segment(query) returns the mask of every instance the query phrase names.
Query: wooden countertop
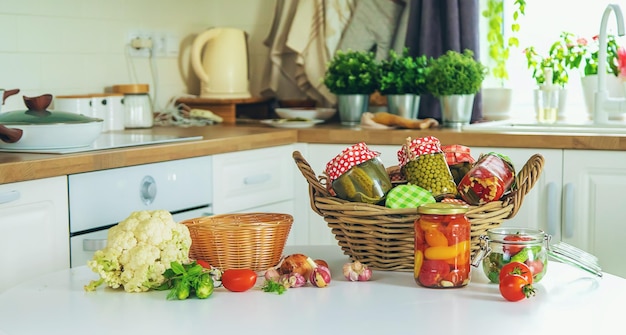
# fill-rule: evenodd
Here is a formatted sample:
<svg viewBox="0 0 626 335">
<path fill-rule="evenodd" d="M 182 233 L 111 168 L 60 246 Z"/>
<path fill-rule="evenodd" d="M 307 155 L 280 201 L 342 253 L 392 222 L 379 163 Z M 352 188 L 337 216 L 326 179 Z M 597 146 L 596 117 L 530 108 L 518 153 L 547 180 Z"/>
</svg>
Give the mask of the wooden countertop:
<svg viewBox="0 0 626 335">
<path fill-rule="evenodd" d="M 219 125 L 183 128 L 177 127 L 156 127 L 132 132 L 162 135 L 204 136 L 202 140 L 104 150 L 71 154 L 33 154 L 0 152 L 0 184 L 78 173 L 171 160 L 274 146 L 299 142 L 308 143 L 351 144 L 363 141 L 368 144 L 391 145 L 401 145 L 407 137 L 435 136 L 444 144 L 462 144 L 468 146 L 492 146 L 518 148 L 532 148 L 610 150 L 626 150 L 626 136 L 612 136 L 592 134 L 568 135 L 520 133 L 487 133 L 465 132 L 447 129 L 411 130 L 369 130 L 345 128 L 337 124 L 329 124 L 307 129 L 279 129 L 256 125 Z"/>
</svg>

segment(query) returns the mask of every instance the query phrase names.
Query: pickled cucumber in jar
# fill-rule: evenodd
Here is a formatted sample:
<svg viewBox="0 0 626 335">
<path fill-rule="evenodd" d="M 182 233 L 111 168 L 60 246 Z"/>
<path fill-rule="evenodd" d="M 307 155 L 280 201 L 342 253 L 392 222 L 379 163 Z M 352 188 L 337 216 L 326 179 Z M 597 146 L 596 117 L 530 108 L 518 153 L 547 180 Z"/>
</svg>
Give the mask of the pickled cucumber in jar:
<svg viewBox="0 0 626 335">
<path fill-rule="evenodd" d="M 329 176 L 329 180 L 337 197 L 345 200 L 375 204 L 383 201 L 387 193 L 392 187 L 391 181 L 379 157 L 380 153 L 369 149 L 362 141 L 345 149 L 333 159 L 327 163 L 325 172 Z"/>
<path fill-rule="evenodd" d="M 392 187 L 391 182 L 379 158 L 373 158 L 352 168 L 343 174 L 332 183 L 333 188 L 338 197 L 347 200 L 374 204 L 384 200 L 386 194 Z"/>
</svg>

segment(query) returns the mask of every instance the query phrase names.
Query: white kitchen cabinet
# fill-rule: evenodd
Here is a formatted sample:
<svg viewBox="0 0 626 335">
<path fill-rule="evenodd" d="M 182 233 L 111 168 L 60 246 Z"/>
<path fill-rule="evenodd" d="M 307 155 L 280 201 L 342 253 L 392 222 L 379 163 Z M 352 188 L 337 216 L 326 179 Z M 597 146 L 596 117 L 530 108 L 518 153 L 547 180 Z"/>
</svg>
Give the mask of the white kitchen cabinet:
<svg viewBox="0 0 626 335">
<path fill-rule="evenodd" d="M 626 204 L 623 193 L 626 188 L 626 152 L 614 151 L 564 150 L 563 171 L 563 205 L 562 240 L 585 250 L 597 256 L 604 271 L 626 278 L 626 263 L 621 252 L 621 246 L 626 240 L 626 226 L 621 212 Z"/>
<path fill-rule="evenodd" d="M 300 227 L 306 220 L 299 216 L 295 209 L 294 190 L 295 171 L 297 170 L 292 158 L 292 154 L 297 145 L 284 145 L 275 147 L 219 154 L 213 156 L 213 189 L 214 199 L 213 208 L 215 214 L 234 213 L 265 212 L 290 214 L 294 216 L 294 222 L 287 241 L 288 246 L 303 242 L 297 237 L 303 235 L 300 231 L 306 227 Z"/>
<path fill-rule="evenodd" d="M 69 252 L 68 203 L 67 178 L 63 176 L 0 185 L 0 267 L 3 271 L 0 277 L 0 293 L 9 288 L 31 278 L 47 273 L 68 268 L 70 260 Z"/>
</svg>

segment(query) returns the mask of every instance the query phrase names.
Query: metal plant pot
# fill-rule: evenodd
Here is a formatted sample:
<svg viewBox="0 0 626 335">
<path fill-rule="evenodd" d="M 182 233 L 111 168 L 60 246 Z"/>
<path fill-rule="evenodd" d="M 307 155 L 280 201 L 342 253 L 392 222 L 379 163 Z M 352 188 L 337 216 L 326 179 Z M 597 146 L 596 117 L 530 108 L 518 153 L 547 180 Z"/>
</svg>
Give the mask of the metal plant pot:
<svg viewBox="0 0 626 335">
<path fill-rule="evenodd" d="M 341 94 L 337 96 L 338 102 L 338 106 L 340 121 L 343 126 L 348 126 L 352 127 L 360 124 L 361 117 L 363 113 L 367 111 L 369 107 L 369 94 Z"/>
<path fill-rule="evenodd" d="M 416 119 L 418 111 L 420 96 L 412 94 L 389 94 L 391 95 L 386 95 L 388 108 L 389 113 L 397 115 L 405 118 L 412 119 Z"/>
<path fill-rule="evenodd" d="M 466 95 L 452 95 L 439 97 L 442 117 L 442 123 L 444 127 L 451 128 L 460 129 L 462 126 L 470 123 L 473 107 L 473 105 L 475 94 L 468 94 Z"/>
</svg>

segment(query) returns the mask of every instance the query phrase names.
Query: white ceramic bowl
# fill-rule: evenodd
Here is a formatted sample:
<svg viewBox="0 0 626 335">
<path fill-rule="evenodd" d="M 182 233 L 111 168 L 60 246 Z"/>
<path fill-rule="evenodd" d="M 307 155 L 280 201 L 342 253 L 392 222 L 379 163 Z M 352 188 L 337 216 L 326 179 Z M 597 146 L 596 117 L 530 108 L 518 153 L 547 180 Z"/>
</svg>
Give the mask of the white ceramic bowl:
<svg viewBox="0 0 626 335">
<path fill-rule="evenodd" d="M 314 120 L 327 120 L 334 116 L 337 110 L 333 108 L 276 108 L 276 113 L 280 118 L 287 119 L 301 118 L 305 119 Z"/>
</svg>

